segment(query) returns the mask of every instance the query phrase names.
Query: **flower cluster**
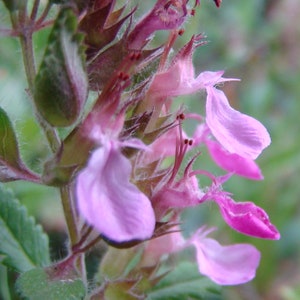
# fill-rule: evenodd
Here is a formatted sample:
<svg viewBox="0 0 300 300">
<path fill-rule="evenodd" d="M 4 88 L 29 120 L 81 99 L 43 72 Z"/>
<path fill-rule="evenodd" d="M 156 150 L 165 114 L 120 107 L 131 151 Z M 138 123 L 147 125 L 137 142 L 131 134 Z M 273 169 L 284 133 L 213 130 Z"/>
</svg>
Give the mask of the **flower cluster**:
<svg viewBox="0 0 300 300">
<path fill-rule="evenodd" d="M 215 229 L 201 228 L 187 240 L 182 237 L 178 226 L 181 213 L 185 208 L 196 206 L 208 201 L 215 201 L 225 222 L 233 229 L 247 235 L 267 239 L 279 239 L 280 235 L 264 210 L 251 202 L 235 202 L 230 193 L 223 190 L 222 184 L 234 175 L 241 176 L 254 180 L 261 180 L 263 176 L 255 160 L 270 143 L 270 138 L 266 129 L 259 121 L 232 108 L 224 92 L 218 87 L 221 83 L 237 80 L 223 77 L 224 71 L 204 71 L 196 76 L 192 61 L 194 50 L 206 42 L 201 34 L 195 35 L 174 55 L 171 51 L 175 41 L 183 32 L 183 27 L 187 19 L 195 14 L 195 8 L 201 3 L 197 0 L 192 8 L 188 0 L 157 0 L 151 11 L 137 22 L 132 22 L 124 29 L 125 21 L 133 19 L 135 8 L 122 17 L 126 7 L 114 10 L 115 0 L 91 1 L 79 25 L 86 34 L 89 84 L 99 95 L 92 110 L 81 123 L 79 133 L 90 140 L 90 156 L 76 178 L 76 193 L 78 209 L 84 220 L 95 228 L 110 245 L 125 248 L 146 241 L 143 260 L 144 265 L 158 260 L 161 255 L 171 253 L 192 246 L 196 249 L 196 258 L 200 272 L 219 284 L 228 285 L 244 283 L 253 278 L 260 259 L 260 254 L 256 248 L 247 244 L 224 246 L 206 236 Z M 202 147 L 207 147 L 213 161 L 227 173 L 217 177 L 206 170 L 194 169 L 194 163 L 199 157 L 199 152 Z M 191 113 L 187 108 L 174 108 L 173 101 L 177 96 L 199 94 L 199 110 L 205 104 L 205 115 L 195 112 Z M 157 30 L 169 30 L 169 39 L 158 48 L 152 49 L 150 43 Z M 198 123 L 191 137 L 184 132 L 183 125 L 188 118 Z M 199 187 L 198 175 L 209 177 L 211 186 Z M 121 29 L 125 30 L 121 38 L 116 41 L 117 34 Z M 188 157 L 192 157 L 186 165 L 182 162 Z M 207 100 L 200 99 L 204 91 Z M 218 8 L 222 1 L 214 1 Z M 166 161 L 172 159 L 173 163 L 168 165 Z"/>
</svg>

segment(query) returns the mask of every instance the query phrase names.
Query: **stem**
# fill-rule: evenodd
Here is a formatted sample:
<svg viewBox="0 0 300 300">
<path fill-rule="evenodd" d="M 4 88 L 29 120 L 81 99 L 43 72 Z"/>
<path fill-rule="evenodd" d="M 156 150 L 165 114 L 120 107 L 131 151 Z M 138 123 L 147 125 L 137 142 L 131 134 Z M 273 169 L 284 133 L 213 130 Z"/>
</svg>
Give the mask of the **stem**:
<svg viewBox="0 0 300 300">
<path fill-rule="evenodd" d="M 73 204 L 72 197 L 70 192 L 70 188 L 69 186 L 65 186 L 60 188 L 60 191 L 63 208 L 66 221 L 67 228 L 70 240 L 71 248 L 77 243 L 78 239 L 78 233 L 76 223 L 76 217 L 75 209 Z"/>
<path fill-rule="evenodd" d="M 51 8 L 51 4 L 50 1 L 49 1 L 46 6 L 42 14 L 38 20 L 37 19 L 36 25 L 40 25 L 46 18 Z"/>
<path fill-rule="evenodd" d="M 30 93 L 30 95 L 33 95 L 34 87 L 34 81 L 36 76 L 36 72 L 34 54 L 33 48 L 32 37 L 34 27 L 32 21 L 27 21 L 26 16 L 24 16 L 24 13 L 20 13 L 19 20 L 17 20 L 15 15 L 11 15 L 11 19 L 14 29 L 20 32 L 19 36 L 21 45 L 23 60 L 25 71 Z M 59 138 L 55 129 L 51 126 L 41 117 L 36 108 L 33 101 L 32 101 L 35 112 L 38 122 L 45 133 L 46 136 L 51 149 L 54 153 L 58 150 L 60 146 L 60 142 Z M 33 99 L 33 97 L 30 98 Z"/>
<path fill-rule="evenodd" d="M 5 36 L 16 37 L 18 36 L 18 32 L 15 31 L 15 30 L 4 28 L 0 28 L 0 36 L 7 37 Z"/>
<path fill-rule="evenodd" d="M 35 70 L 35 66 L 33 50 L 32 43 L 32 34 L 28 28 L 24 28 L 22 34 L 20 35 L 20 39 L 22 51 L 23 59 L 25 70 L 26 75 L 30 91 L 33 92 L 34 86 L 34 81 L 36 73 Z"/>
<path fill-rule="evenodd" d="M 58 135 L 56 130 L 43 119 L 37 111 L 36 110 L 36 115 L 39 123 L 45 133 L 50 147 L 53 153 L 55 153 L 59 150 L 61 143 Z"/>
<path fill-rule="evenodd" d="M 7 269 L 4 265 L 0 265 L 0 284 L 1 282 L 0 289 L 0 298 L 2 295 L 3 299 L 11 300 L 11 297 L 8 282 L 8 278 Z"/>
<path fill-rule="evenodd" d="M 101 238 L 103 237 L 99 236 L 93 240 L 88 244 L 85 246 L 81 248 L 77 249 L 75 253 L 84 253 L 95 245 L 100 241 L 103 239 Z"/>
<path fill-rule="evenodd" d="M 40 2 L 40 0 L 35 0 L 33 6 L 32 11 L 30 17 L 31 20 L 35 20 L 37 15 L 38 10 Z"/>
<path fill-rule="evenodd" d="M 25 1 L 20 1 L 18 6 L 19 8 L 19 18 L 20 24 L 24 24 L 24 26 L 27 18 L 27 0 L 23 0 Z"/>
<path fill-rule="evenodd" d="M 23 24 L 21 21 L 18 25 L 21 28 L 20 39 L 22 49 L 23 59 L 26 75 L 29 87 L 30 94 L 33 95 L 34 87 L 34 83 L 36 75 L 34 56 L 32 40 L 33 29 L 34 27 L 32 19 L 28 21 L 27 17 L 22 15 Z M 78 239 L 78 235 L 75 217 L 76 215 L 70 191 L 70 186 L 67 185 L 59 189 L 60 191 L 61 199 L 66 221 L 69 236 L 71 245 L 74 245 Z M 38 121 L 44 132 L 46 136 L 50 147 L 53 153 L 57 152 L 60 146 L 60 140 L 55 129 L 49 124 L 44 120 L 37 110 L 34 104 L 34 101 L 32 101 Z M 44 13 L 42 18 L 44 18 L 49 10 L 50 6 L 48 4 Z M 37 5 L 39 1 L 36 1 L 36 5 Z"/>
<path fill-rule="evenodd" d="M 80 247 L 81 247 L 81 245 L 85 242 L 87 238 L 92 232 L 93 228 L 91 226 L 87 227 L 87 228 L 86 232 L 82 234 L 80 239 L 75 246 L 74 244 L 72 249 L 73 253 L 75 251 L 76 253 L 76 249 Z M 83 232 L 82 229 L 81 231 Z"/>
</svg>

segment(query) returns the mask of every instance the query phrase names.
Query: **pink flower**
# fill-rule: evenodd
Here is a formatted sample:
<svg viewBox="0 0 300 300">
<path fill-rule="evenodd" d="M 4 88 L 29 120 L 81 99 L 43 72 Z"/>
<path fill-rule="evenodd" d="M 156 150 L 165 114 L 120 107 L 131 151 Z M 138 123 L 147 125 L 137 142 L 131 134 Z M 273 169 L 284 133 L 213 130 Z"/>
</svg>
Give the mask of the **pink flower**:
<svg viewBox="0 0 300 300">
<path fill-rule="evenodd" d="M 228 180 L 231 175 L 227 173 L 227 175 L 219 177 L 210 176 L 214 182 L 205 195 L 199 201 L 200 204 L 208 200 L 212 200 L 216 202 L 219 207 L 224 220 L 228 225 L 237 231 L 247 235 L 259 238 L 277 240 L 280 238 L 280 234 L 274 225 L 271 223 L 267 214 L 263 209 L 250 202 L 236 202 L 230 198 L 230 194 L 222 190 L 221 184 Z"/>
<path fill-rule="evenodd" d="M 215 88 L 211 85 L 206 86 L 207 93 L 206 112 L 206 120 L 207 124 L 215 138 L 216 138 L 225 149 L 231 153 L 235 153 L 240 156 L 254 160 L 258 157 L 262 150 L 268 146 L 271 142 L 270 137 L 265 127 L 257 120 L 247 115 L 241 113 L 233 109 L 229 104 L 225 95 L 222 91 Z"/>
<path fill-rule="evenodd" d="M 267 239 L 277 240 L 280 238 L 280 234 L 274 225 L 271 223 L 267 214 L 263 209 L 257 206 L 251 202 L 234 202 L 231 198 L 224 194 L 220 193 L 219 195 L 216 195 L 214 199 L 219 206 L 222 216 L 226 223 L 234 229 L 244 234 L 260 238 Z"/>
<path fill-rule="evenodd" d="M 199 272 L 205 275 L 218 284 L 223 285 L 235 285 L 245 283 L 251 280 L 255 277 L 256 270 L 259 264 L 260 258 L 260 253 L 254 246 L 247 244 L 237 244 L 226 246 L 222 246 L 215 240 L 210 238 L 206 238 L 206 236 L 211 230 L 204 231 L 201 227 L 196 234 L 192 237 L 191 242 L 196 249 L 196 256 L 198 264 Z"/>
<path fill-rule="evenodd" d="M 79 211 L 88 223 L 94 226 L 105 237 L 115 242 L 124 242 L 134 240 L 144 240 L 150 238 L 153 233 L 155 225 L 155 216 L 150 202 L 146 195 L 141 192 L 135 185 L 130 182 L 131 164 L 129 160 L 121 153 L 120 144 L 116 141 L 107 141 L 103 146 L 95 150 L 92 154 L 86 167 L 78 174 L 76 188 Z"/>
<path fill-rule="evenodd" d="M 251 280 L 255 277 L 256 270 L 259 264 L 260 258 L 260 253 L 254 246 L 247 244 L 237 244 L 225 246 L 220 245 L 216 240 L 206 237 L 214 228 L 205 230 L 202 226 L 189 240 L 184 240 L 180 232 L 171 233 L 148 242 L 143 255 L 141 263 L 145 266 L 150 266 L 157 265 L 160 261 L 162 255 L 181 251 L 190 246 L 196 247 L 196 259 L 198 266 L 199 272 L 218 284 L 223 285 L 235 285 L 245 283 Z"/>
<path fill-rule="evenodd" d="M 206 139 L 206 144 L 210 154 L 215 163 L 220 167 L 227 171 L 235 174 L 241 176 L 251 179 L 256 180 L 262 180 L 263 176 L 259 167 L 253 160 L 248 158 L 242 157 L 235 153 L 230 153 L 226 150 L 217 142 L 210 140 Z"/>
<path fill-rule="evenodd" d="M 214 136 L 227 151 L 252 160 L 256 159 L 263 150 L 270 144 L 271 140 L 266 128 L 257 120 L 247 115 L 241 113 L 235 110 L 230 106 L 226 97 L 222 91 L 215 88 L 215 85 L 228 81 L 237 80 L 230 78 L 222 78 L 224 71 L 210 72 L 208 71 L 200 73 L 196 78 L 192 61 L 192 56 L 194 48 L 198 46 L 202 36 L 192 37 L 190 42 L 182 48 L 171 64 L 169 68 L 156 74 L 150 87 L 148 93 L 148 108 L 157 105 L 161 105 L 168 99 L 178 96 L 191 94 L 197 92 L 202 89 L 206 89 L 207 94 L 206 109 L 206 121 L 209 128 Z"/>
</svg>

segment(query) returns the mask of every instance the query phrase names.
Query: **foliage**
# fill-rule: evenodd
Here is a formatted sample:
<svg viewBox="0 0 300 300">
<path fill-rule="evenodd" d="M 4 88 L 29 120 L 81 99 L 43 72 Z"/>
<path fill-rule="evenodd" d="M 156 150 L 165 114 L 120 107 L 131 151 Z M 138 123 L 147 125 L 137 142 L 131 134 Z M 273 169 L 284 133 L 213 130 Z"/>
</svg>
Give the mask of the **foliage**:
<svg viewBox="0 0 300 300">
<path fill-rule="evenodd" d="M 25 207 L 20 205 L 20 204 L 13 196 L 10 192 L 5 191 L 2 185 L 0 187 L 0 238 L 1 242 L 0 247 L 0 254 L 4 256 L 2 260 L 3 264 L 20 272 L 24 272 L 33 268 L 36 266 L 45 266 L 50 263 L 48 243 L 48 237 L 44 234 L 40 225 L 36 225 L 32 217 L 28 217 Z"/>
</svg>

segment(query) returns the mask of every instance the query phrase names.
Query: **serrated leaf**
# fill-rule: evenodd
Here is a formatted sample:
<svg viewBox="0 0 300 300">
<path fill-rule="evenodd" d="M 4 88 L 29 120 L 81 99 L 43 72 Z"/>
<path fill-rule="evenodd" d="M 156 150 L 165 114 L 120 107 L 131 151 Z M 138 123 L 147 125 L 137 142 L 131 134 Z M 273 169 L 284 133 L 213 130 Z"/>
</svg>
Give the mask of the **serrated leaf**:
<svg viewBox="0 0 300 300">
<path fill-rule="evenodd" d="M 25 207 L 20 204 L 13 196 L 11 192 L 5 191 L 3 185 L 0 185 L 0 254 L 5 256 L 2 263 L 9 267 L 13 268 L 18 271 L 24 272 L 37 266 L 44 266 L 50 264 L 48 241 L 48 237 L 42 230 L 41 226 L 37 225 L 32 217 L 29 217 Z"/>
<path fill-rule="evenodd" d="M 81 113 L 87 97 L 88 84 L 85 69 L 84 49 L 82 45 L 83 38 L 83 34 L 76 32 L 77 28 L 77 19 L 71 8 L 66 8 L 61 10 L 52 29 L 40 68 L 35 80 L 34 95 L 34 99 L 37 107 L 42 116 L 53 126 L 70 126 L 76 121 Z"/>
<path fill-rule="evenodd" d="M 16 283 L 16 287 L 20 294 L 27 299 L 34 300 L 39 300 L 43 299 L 52 300 L 76 300 L 83 299 L 85 295 L 85 287 L 83 283 L 80 279 L 68 279 L 68 278 L 57 280 L 51 280 L 48 275 L 44 270 L 40 268 L 36 268 L 29 271 L 21 275 L 18 279 Z"/>
<path fill-rule="evenodd" d="M 213 283 L 208 278 L 204 277 L 199 274 L 197 266 L 194 264 L 186 262 L 182 262 L 174 271 L 171 272 L 165 277 L 152 289 L 147 294 L 147 300 L 185 300 L 189 299 L 206 300 L 221 300 L 220 291 L 220 287 Z"/>
</svg>

